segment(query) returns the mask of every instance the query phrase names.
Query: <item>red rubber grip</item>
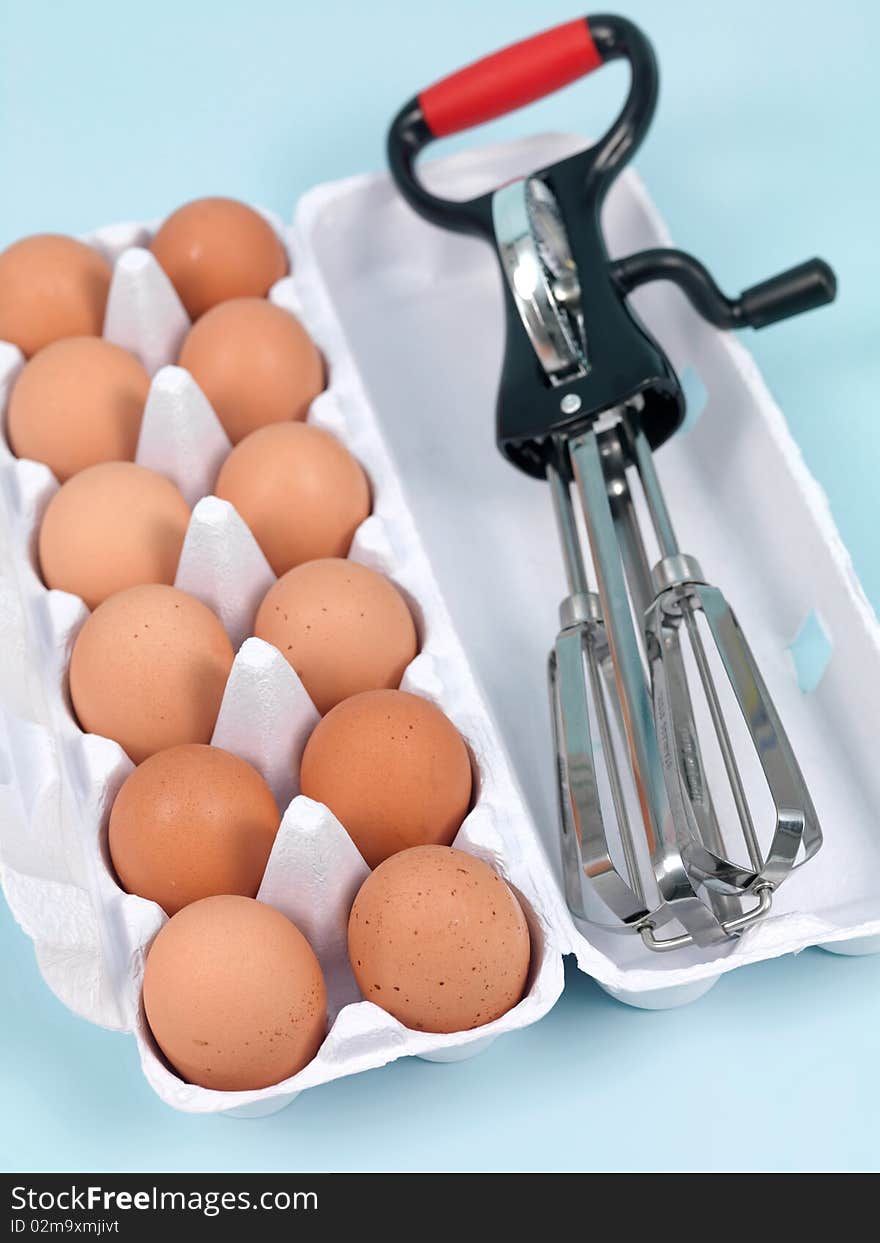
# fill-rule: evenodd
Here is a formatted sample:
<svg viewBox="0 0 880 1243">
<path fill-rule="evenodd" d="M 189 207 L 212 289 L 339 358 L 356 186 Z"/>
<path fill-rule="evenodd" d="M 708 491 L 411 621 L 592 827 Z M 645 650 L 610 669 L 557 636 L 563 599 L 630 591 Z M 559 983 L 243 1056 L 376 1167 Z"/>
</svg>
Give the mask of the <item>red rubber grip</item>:
<svg viewBox="0 0 880 1243">
<path fill-rule="evenodd" d="M 603 62 L 584 17 L 543 32 L 503 49 L 461 69 L 424 90 L 417 98 L 426 122 L 434 138 L 446 136 L 486 122 L 526 105 L 568 84 L 600 67 Z"/>
</svg>

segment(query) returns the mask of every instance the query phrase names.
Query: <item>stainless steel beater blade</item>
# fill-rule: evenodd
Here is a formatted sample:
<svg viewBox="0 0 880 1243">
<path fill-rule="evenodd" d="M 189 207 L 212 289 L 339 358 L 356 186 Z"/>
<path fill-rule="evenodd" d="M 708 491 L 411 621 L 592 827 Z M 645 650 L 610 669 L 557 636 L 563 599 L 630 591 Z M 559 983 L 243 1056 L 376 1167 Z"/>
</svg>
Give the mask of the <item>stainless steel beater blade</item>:
<svg viewBox="0 0 880 1243">
<path fill-rule="evenodd" d="M 719 589 L 706 583 L 696 560 L 680 552 L 647 440 L 638 426 L 628 428 L 635 463 L 662 554 L 652 573 L 656 595 L 645 619 L 655 718 L 669 796 L 696 829 L 682 856 L 692 880 L 705 886 L 711 901 L 717 895 L 756 896 L 757 906 L 723 923 L 727 932 L 737 931 L 766 911 L 772 891 L 798 863 L 811 857 L 821 845 L 821 831 L 806 784 L 767 688 L 737 620 Z M 735 863 L 729 858 L 704 773 L 680 643 L 683 634 L 689 642 L 717 741 L 750 866 Z M 745 722 L 775 810 L 775 821 L 767 854 L 763 855 L 721 700 L 697 620 L 701 612 Z"/>
<path fill-rule="evenodd" d="M 693 841 L 692 824 L 684 821 L 669 798 L 643 654 L 643 637 L 636 627 L 621 550 L 611 504 L 598 431 L 592 427 L 569 440 L 567 446 L 580 499 L 598 585 L 601 612 L 628 751 L 629 768 L 633 778 L 662 907 L 651 915 L 650 923 L 656 926 L 673 918 L 679 921 L 696 944 L 709 945 L 727 936 L 713 910 L 701 899 L 685 865 L 682 850 Z"/>
<path fill-rule="evenodd" d="M 570 590 L 560 608 L 561 629 L 549 659 L 549 680 L 557 769 L 564 883 L 567 902 L 572 913 L 587 922 L 604 922 L 593 900 L 594 893 L 624 925 L 639 923 L 648 913 L 632 837 L 603 686 L 610 660 L 597 595 L 589 590 L 567 481 L 552 464 L 548 473 Z M 602 750 L 623 850 L 625 873 L 620 872 L 612 859 L 603 815 L 593 748 Z M 593 721 L 598 731 L 594 739 Z"/>
<path fill-rule="evenodd" d="M 816 853 L 823 838 L 806 784 L 776 710 L 745 637 L 721 591 L 700 581 L 678 582 L 660 593 L 648 617 L 648 630 L 657 640 L 651 659 L 656 713 L 670 720 L 669 734 L 678 741 L 679 724 L 688 717 L 680 689 L 669 675 L 667 654 L 682 625 L 691 643 L 749 858 L 749 867 L 732 862 L 723 850 L 695 841 L 687 852 L 688 870 L 711 890 L 723 893 L 743 893 L 763 885 L 775 888 L 793 869 Z M 696 624 L 696 613 L 702 612 L 749 732 L 776 813 L 768 852 L 763 855 L 704 645 Z M 685 747 L 674 745 L 669 754 L 669 774 L 693 805 L 695 792 Z"/>
<path fill-rule="evenodd" d="M 667 780 L 667 790 L 676 821 L 687 825 L 691 836 L 720 854 L 724 853 L 723 837 L 704 772 L 703 760 L 678 637 L 675 633 L 666 637 L 663 674 L 677 694 L 681 709 L 678 715 L 678 744 L 687 761 L 690 800 L 683 800 L 679 789 Z M 636 617 L 644 622 L 655 595 L 650 565 L 627 476 L 628 459 L 621 440 L 621 428 L 612 428 L 603 433 L 600 443 L 609 495 L 628 585 Z M 741 909 L 737 901 L 711 890 L 706 896 L 716 917 L 721 923 L 739 916 Z M 662 760 L 667 761 L 669 732 L 667 722 L 658 720 L 656 697 L 654 711 Z M 671 527 L 664 535 L 671 537 Z"/>
</svg>

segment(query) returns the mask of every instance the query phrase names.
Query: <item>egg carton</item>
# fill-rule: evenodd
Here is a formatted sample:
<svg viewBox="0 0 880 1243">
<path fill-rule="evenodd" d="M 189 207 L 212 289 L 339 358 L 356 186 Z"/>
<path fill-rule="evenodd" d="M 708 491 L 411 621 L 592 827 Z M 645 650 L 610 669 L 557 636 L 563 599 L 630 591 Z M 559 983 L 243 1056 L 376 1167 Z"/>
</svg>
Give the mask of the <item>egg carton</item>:
<svg viewBox="0 0 880 1243">
<path fill-rule="evenodd" d="M 146 953 L 166 917 L 158 905 L 120 890 L 107 853 L 107 824 L 114 797 L 133 765 L 116 742 L 80 731 L 71 710 L 66 678 L 70 652 L 88 611 L 82 599 L 42 585 L 34 551 L 41 517 L 58 484 L 48 467 L 13 457 L 4 440 L 0 448 L 3 556 L 0 608 L 0 851 L 4 892 L 18 921 L 33 939 L 40 968 L 49 986 L 75 1013 L 104 1026 L 134 1033 L 146 1077 L 164 1102 L 188 1112 L 254 1115 L 281 1109 L 303 1089 L 410 1055 L 450 1062 L 482 1050 L 499 1035 L 531 1023 L 552 1007 L 563 987 L 561 956 L 549 931 L 556 919 L 549 871 L 527 828 L 521 795 L 453 629 L 405 502 L 374 411 L 364 396 L 340 331 L 305 287 L 310 280 L 296 253 L 291 275 L 274 286 L 269 297 L 302 318 L 327 360 L 329 387 L 310 407 L 309 420 L 337 435 L 363 464 L 373 489 L 373 511 L 356 531 L 350 557 L 392 578 L 409 602 L 419 630 L 420 652 L 405 671 L 401 687 L 438 704 L 466 738 L 474 761 L 477 796 L 454 844 L 494 866 L 518 892 L 530 926 L 532 962 L 526 995 L 508 1014 L 475 1030 L 441 1035 L 412 1031 L 359 994 L 348 960 L 346 930 L 350 906 L 369 869 L 346 832 L 326 807 L 298 794 L 299 760 L 319 716 L 297 675 L 277 649 L 252 635 L 254 615 L 275 576 L 245 522 L 230 504 L 210 494 L 221 464 L 232 447 L 210 404 L 190 375 L 173 364 L 190 323 L 170 282 L 147 249 L 152 227 L 129 224 L 100 230 L 87 238 L 114 263 L 104 336 L 136 353 L 152 377 L 135 460 L 173 480 L 193 508 L 182 549 L 175 584 L 202 600 L 220 616 L 236 651 L 212 740 L 252 763 L 263 774 L 284 813 L 258 896 L 288 916 L 308 938 L 322 965 L 328 988 L 329 1032 L 314 1060 L 298 1074 L 272 1087 L 250 1092 L 218 1092 L 183 1083 L 161 1056 L 143 1016 L 141 990 Z M 4 410 L 23 359 L 13 346 L 0 346 L 0 406 Z"/>
</svg>

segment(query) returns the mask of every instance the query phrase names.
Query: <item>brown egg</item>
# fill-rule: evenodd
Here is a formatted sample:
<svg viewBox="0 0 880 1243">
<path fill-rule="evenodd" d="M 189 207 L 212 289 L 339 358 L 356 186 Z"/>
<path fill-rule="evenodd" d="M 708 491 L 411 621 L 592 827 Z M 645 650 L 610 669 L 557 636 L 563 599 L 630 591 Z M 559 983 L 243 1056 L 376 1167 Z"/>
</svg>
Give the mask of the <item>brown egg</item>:
<svg viewBox="0 0 880 1243">
<path fill-rule="evenodd" d="M 353 903 L 348 926 L 349 955 L 356 979 L 365 998 L 391 1013 L 408 1028 L 432 1032 L 466 1031 L 499 1018 L 523 998 L 530 965 L 530 938 L 525 916 L 512 890 L 492 868 L 467 853 L 447 847 L 430 845 L 411 848 L 387 859 L 366 880 Z"/>
<path fill-rule="evenodd" d="M 338 704 L 318 724 L 307 743 L 302 760 L 300 784 L 302 794 L 327 806 L 347 830 L 371 869 L 396 852 L 418 845 L 451 845 L 469 809 L 472 781 L 469 753 L 461 735 L 440 709 L 421 697 L 397 690 L 379 690 L 359 693 Z"/>
<path fill-rule="evenodd" d="M 364 690 L 397 687 L 409 662 L 419 650 L 415 626 L 407 604 L 394 585 L 385 576 L 351 561 L 331 558 L 308 562 L 289 571 L 272 586 L 259 607 L 253 633 L 276 647 L 283 654 L 299 676 L 319 712 L 324 713 L 345 698 Z"/>
<path fill-rule="evenodd" d="M 221 622 L 204 604 L 182 591 L 167 585 L 141 585 L 119 592 L 105 600 L 86 621 L 74 643 L 69 673 L 71 699 L 82 729 L 116 740 L 136 764 L 162 749 L 186 742 L 209 743 L 233 659 L 233 649 Z"/>
<path fill-rule="evenodd" d="M 201 317 L 185 339 L 178 364 L 189 371 L 209 400 L 233 444 L 262 426 L 291 419 L 304 420 L 311 402 L 324 388 L 323 359 L 303 326 L 289 311 L 258 298 L 238 298 L 218 305 Z"/>
<path fill-rule="evenodd" d="M 264 217 L 242 202 L 227 197 L 206 197 L 187 203 L 169 216 L 156 233 L 150 249 L 173 284 L 191 318 L 196 319 L 213 306 L 230 299 L 249 296 L 264 297 L 274 283 L 288 273 L 287 253 L 274 229 Z"/>
<path fill-rule="evenodd" d="M 370 491 L 363 469 L 345 447 L 330 433 L 303 423 L 289 421 L 257 429 L 238 444 L 222 466 L 215 488 L 216 495 L 230 502 L 247 523 L 277 576 L 306 561 L 327 557 L 346 557 L 356 528 L 370 513 Z"/>
<path fill-rule="evenodd" d="M 314 1058 L 327 1031 L 326 989 L 320 965 L 308 942 L 294 925 L 273 908 L 246 897 L 227 895 L 207 897 L 180 910 L 159 932 L 150 949 L 144 974 L 143 997 L 146 1017 L 158 1045 L 179 1075 L 187 1082 L 222 1091 L 252 1090 L 273 1085 L 297 1073 Z"/>
<path fill-rule="evenodd" d="M 124 782 L 112 807 L 109 828 L 109 847 L 114 867 L 125 890 L 158 903 L 170 915 L 200 898 L 222 893 L 256 897 L 281 819 L 274 796 L 262 776 L 247 762 L 221 748 L 197 744 L 185 744 L 157 752 L 137 767 Z"/>
<path fill-rule="evenodd" d="M 70 237 L 53 234 L 39 234 L 21 239 L 0 254 L 0 339 L 14 343 L 28 357 L 60 338 L 101 335 L 112 271 L 110 264 L 93 248 Z"/>
<path fill-rule="evenodd" d="M 106 461 L 133 460 L 136 451 L 140 426 L 150 384 L 145 368 L 126 350 L 99 338 L 75 337 L 46 346 L 24 367 L 13 388 L 9 403 L 7 429 L 11 447 L 18 456 L 46 463 L 61 482 L 89 466 Z"/>
<path fill-rule="evenodd" d="M 80 595 L 91 610 L 113 593 L 143 583 L 173 583 L 190 515 L 189 508 L 179 491 L 169 480 L 148 469 L 129 462 L 106 462 L 85 469 L 64 483 L 49 503 L 40 528 L 38 544 L 40 567 L 47 586 Z"/>
</svg>

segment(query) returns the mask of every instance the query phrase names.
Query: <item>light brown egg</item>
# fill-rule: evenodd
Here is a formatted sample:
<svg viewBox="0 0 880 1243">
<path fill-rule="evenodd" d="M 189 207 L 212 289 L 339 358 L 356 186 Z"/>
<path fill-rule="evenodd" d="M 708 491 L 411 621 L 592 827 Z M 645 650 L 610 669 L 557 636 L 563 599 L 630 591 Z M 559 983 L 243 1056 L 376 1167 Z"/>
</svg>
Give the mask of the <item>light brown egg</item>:
<svg viewBox="0 0 880 1243">
<path fill-rule="evenodd" d="M 74 709 L 83 729 L 116 740 L 136 764 L 158 751 L 185 742 L 209 743 L 233 659 L 233 649 L 221 622 L 204 604 L 182 591 L 167 585 L 141 585 L 118 593 L 105 600 L 86 621 L 74 643 L 69 670 L 70 692 Z"/>
<path fill-rule="evenodd" d="M 324 388 L 324 366 L 319 352 L 300 321 L 287 310 L 259 298 L 238 298 L 218 305 L 204 315 L 185 338 L 178 364 L 190 372 L 206 395 L 233 444 L 262 426 L 291 419 L 304 420 L 311 402 Z"/>
<path fill-rule="evenodd" d="M 460 733 L 439 708 L 421 697 L 397 690 L 381 690 L 359 693 L 338 704 L 318 723 L 306 746 L 302 759 L 300 785 L 302 794 L 327 806 L 347 830 L 367 863 L 374 868 L 390 856 L 409 847 L 428 844 L 451 845 L 470 807 L 472 776 L 469 753 Z"/>
<path fill-rule="evenodd" d="M 11 447 L 18 456 L 46 463 L 61 482 L 87 467 L 105 461 L 133 460 L 150 381 L 142 365 L 127 350 L 99 338 L 75 337 L 46 346 L 24 367 L 14 386 L 9 403 L 7 429 Z"/>
<path fill-rule="evenodd" d="M 151 250 L 175 287 L 190 317 L 196 319 L 213 306 L 230 299 L 249 296 L 264 297 L 274 283 L 288 273 L 287 253 L 274 229 L 262 215 L 240 201 L 224 197 L 206 197 L 185 204 L 166 219 L 154 237 Z"/>
<path fill-rule="evenodd" d="M 333 435 L 311 425 L 287 421 L 256 430 L 239 443 L 225 461 L 215 487 L 216 495 L 230 502 L 247 523 L 275 573 L 280 576 L 293 567 L 307 561 L 328 557 L 346 557 L 356 528 L 370 513 L 370 493 L 367 479 L 359 463 Z"/>
<path fill-rule="evenodd" d="M 38 542 L 39 560 L 44 580 L 49 587 L 78 594 L 92 610 L 113 593 L 142 583 L 173 583 L 190 515 L 189 507 L 176 487 L 168 480 L 153 471 L 129 462 L 106 462 L 85 469 L 68 480 L 50 501 L 41 524 Z"/>
<path fill-rule="evenodd" d="M 262 776 L 246 761 L 218 747 L 185 743 L 154 754 L 137 767 L 124 782 L 112 807 L 109 828 L 109 846 L 114 868 L 126 891 L 158 903 L 170 915 L 200 898 L 222 893 L 256 897 L 281 819 L 274 796 Z"/>
<path fill-rule="evenodd" d="M 94 248 L 70 237 L 54 234 L 41 234 L 20 239 L 0 254 L 0 339 L 14 343 L 28 357 L 60 338 L 101 335 L 112 273 L 111 265 Z"/>
<path fill-rule="evenodd" d="M 356 979 L 365 998 L 391 1013 L 408 1028 L 433 1032 L 466 1031 L 499 1018 L 523 998 L 530 965 L 530 937 L 526 920 L 515 894 L 490 866 L 466 853 L 446 846 L 418 846 L 389 857 L 366 879 L 353 904 L 348 927 L 349 954 Z"/>
<path fill-rule="evenodd" d="M 316 956 L 299 930 L 275 909 L 246 897 L 228 895 L 203 898 L 175 914 L 156 936 L 147 959 L 143 988 L 144 1011 L 155 1040 L 172 1066 L 186 1082 L 221 1091 L 253 1090 L 273 1085 L 297 1073 L 314 1058 L 327 1031 L 327 1008 L 324 978 Z"/>
<path fill-rule="evenodd" d="M 418 643 L 414 621 L 405 600 L 388 578 L 352 561 L 331 558 L 308 562 L 289 571 L 272 586 L 259 607 L 253 634 L 274 645 L 295 669 L 319 712 L 325 713 L 342 700 L 361 691 L 397 687 L 409 662 L 417 655 Z"/>
</svg>

